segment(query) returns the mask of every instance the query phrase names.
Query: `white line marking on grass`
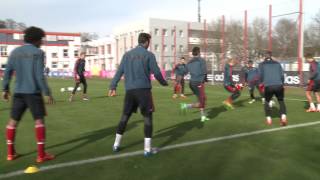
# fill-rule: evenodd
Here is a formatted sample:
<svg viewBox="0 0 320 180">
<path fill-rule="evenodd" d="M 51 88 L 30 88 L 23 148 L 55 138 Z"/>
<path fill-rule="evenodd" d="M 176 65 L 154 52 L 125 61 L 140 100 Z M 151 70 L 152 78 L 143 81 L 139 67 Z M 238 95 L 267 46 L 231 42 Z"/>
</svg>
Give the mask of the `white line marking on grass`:
<svg viewBox="0 0 320 180">
<path fill-rule="evenodd" d="M 188 142 L 179 144 L 171 145 L 161 148 L 160 151 L 162 151 L 174 149 L 191 146 L 195 145 L 204 144 L 221 141 L 240 138 L 245 137 L 262 134 L 279 131 L 297 128 L 318 125 L 320 124 L 320 121 L 314 121 L 316 122 L 312 122 L 299 124 L 276 128 L 261 130 L 254 131 L 231 135 L 213 138 L 195 141 Z M 40 167 L 40 172 L 42 172 L 55 169 L 62 168 L 77 166 L 88 164 L 115 159 L 116 159 L 135 156 L 144 154 L 143 153 L 143 151 L 134 151 L 136 152 L 121 153 L 117 155 L 110 155 L 84 160 L 73 161 L 64 163 L 60 163 L 53 165 L 49 165 Z M 0 174 L 0 179 L 2 179 L 23 175 L 23 170 L 20 170 L 16 171 L 4 174 Z"/>
</svg>

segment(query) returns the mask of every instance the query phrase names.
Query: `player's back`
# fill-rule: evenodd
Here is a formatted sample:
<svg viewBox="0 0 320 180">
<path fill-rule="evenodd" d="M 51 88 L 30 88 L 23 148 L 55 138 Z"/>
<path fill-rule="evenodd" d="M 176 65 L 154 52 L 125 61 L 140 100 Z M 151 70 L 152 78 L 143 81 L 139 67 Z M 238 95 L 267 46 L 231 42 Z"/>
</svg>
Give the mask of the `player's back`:
<svg viewBox="0 0 320 180">
<path fill-rule="evenodd" d="M 201 82 L 203 82 L 205 78 L 207 72 L 206 71 L 206 67 L 205 60 L 199 57 L 193 57 L 187 65 L 188 72 L 190 73 L 191 77 L 190 81 Z"/>
<path fill-rule="evenodd" d="M 284 77 L 283 70 L 279 62 L 272 60 L 267 60 L 263 62 L 260 67 L 261 79 L 264 85 L 266 86 L 279 85 L 283 85 L 284 81 Z"/>
<path fill-rule="evenodd" d="M 15 87 L 15 93 L 25 93 L 27 94 L 40 93 L 40 88 L 38 84 L 37 83 L 36 77 L 37 75 L 35 71 L 38 69 L 38 65 L 37 61 L 43 61 L 44 55 L 43 51 L 32 45 L 29 44 L 22 46 L 15 49 L 10 55 L 8 65 L 11 70 L 15 71 L 16 76 Z"/>
</svg>

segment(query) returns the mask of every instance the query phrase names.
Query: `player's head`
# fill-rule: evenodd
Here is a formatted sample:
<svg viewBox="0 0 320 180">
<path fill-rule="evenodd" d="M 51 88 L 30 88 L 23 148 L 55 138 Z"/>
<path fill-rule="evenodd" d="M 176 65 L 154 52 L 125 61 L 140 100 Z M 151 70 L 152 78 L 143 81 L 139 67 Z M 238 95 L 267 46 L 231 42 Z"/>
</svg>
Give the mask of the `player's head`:
<svg viewBox="0 0 320 180">
<path fill-rule="evenodd" d="M 265 50 L 264 56 L 266 60 L 270 60 L 272 57 L 272 51 L 267 50 L 266 52 Z"/>
<path fill-rule="evenodd" d="M 247 64 L 248 67 L 253 67 L 253 61 L 251 60 L 249 60 Z"/>
<path fill-rule="evenodd" d="M 24 42 L 27 43 L 32 44 L 39 48 L 42 44 L 42 38 L 45 37 L 45 33 L 42 29 L 37 27 L 32 26 L 24 30 Z"/>
<path fill-rule="evenodd" d="M 179 61 L 179 63 L 184 64 L 185 62 L 185 58 L 183 57 L 181 57 Z"/>
<path fill-rule="evenodd" d="M 84 59 L 86 55 L 86 54 L 83 50 L 80 54 L 80 59 Z"/>
<path fill-rule="evenodd" d="M 194 47 L 192 50 L 192 55 L 195 56 L 200 56 L 200 48 L 198 47 Z"/>
<path fill-rule="evenodd" d="M 228 57 L 228 64 L 234 66 L 232 65 L 236 65 L 238 62 L 238 60 L 234 57 Z"/>
<path fill-rule="evenodd" d="M 147 49 L 149 46 L 151 38 L 151 35 L 147 33 L 140 33 L 138 38 L 138 42 L 140 46 L 141 45 L 145 48 Z"/>
<path fill-rule="evenodd" d="M 314 61 L 314 57 L 312 53 L 308 53 L 305 55 L 305 59 L 309 62 L 310 62 Z"/>
</svg>

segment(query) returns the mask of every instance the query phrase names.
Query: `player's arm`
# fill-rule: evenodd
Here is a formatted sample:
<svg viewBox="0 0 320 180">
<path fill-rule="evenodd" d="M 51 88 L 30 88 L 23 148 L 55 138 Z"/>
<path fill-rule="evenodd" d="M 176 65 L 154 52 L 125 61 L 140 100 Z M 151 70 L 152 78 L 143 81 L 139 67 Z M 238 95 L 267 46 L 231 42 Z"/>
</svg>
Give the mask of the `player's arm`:
<svg viewBox="0 0 320 180">
<path fill-rule="evenodd" d="M 279 63 L 280 72 L 281 76 L 281 80 L 284 85 L 285 80 L 284 73 L 284 72 L 282 67 Z"/>
<path fill-rule="evenodd" d="M 117 85 L 121 78 L 124 72 L 124 64 L 126 60 L 125 54 L 122 59 L 119 67 L 114 77 L 111 82 L 109 89 L 108 96 L 114 96 L 116 95 L 116 91 Z"/>
<path fill-rule="evenodd" d="M 204 73 L 204 82 L 208 82 L 207 75 L 207 68 L 205 60 L 202 60 L 201 63 L 201 70 L 203 75 Z"/>
<path fill-rule="evenodd" d="M 161 85 L 166 86 L 168 86 L 168 82 L 164 79 L 160 70 L 157 64 L 155 56 L 152 53 L 150 56 L 149 63 L 149 67 L 152 73 L 153 73 L 155 77 Z"/>
<path fill-rule="evenodd" d="M 34 60 L 35 78 L 36 82 L 43 94 L 47 97 L 48 103 L 49 104 L 53 104 L 54 102 L 54 100 L 52 96 L 51 91 L 49 87 L 45 76 L 43 72 L 45 59 L 44 52 L 41 52 Z"/>
<path fill-rule="evenodd" d="M 262 63 L 260 64 L 259 65 L 258 71 L 259 73 L 260 82 L 263 83 L 264 79 L 264 75 L 263 64 Z"/>
<path fill-rule="evenodd" d="M 10 83 L 14 70 L 14 65 L 13 67 L 14 61 L 13 55 L 10 55 L 8 61 L 7 66 L 6 64 L 6 68 L 4 72 L 3 83 L 2 81 L 3 88 L 3 92 L 2 96 L 5 101 L 8 101 L 9 100 L 10 92 L 10 86 L 9 88 Z"/>
<path fill-rule="evenodd" d="M 317 64 L 316 63 L 312 63 L 310 66 L 310 78 L 308 79 L 313 80 L 317 77 L 318 74 L 317 69 Z"/>
</svg>

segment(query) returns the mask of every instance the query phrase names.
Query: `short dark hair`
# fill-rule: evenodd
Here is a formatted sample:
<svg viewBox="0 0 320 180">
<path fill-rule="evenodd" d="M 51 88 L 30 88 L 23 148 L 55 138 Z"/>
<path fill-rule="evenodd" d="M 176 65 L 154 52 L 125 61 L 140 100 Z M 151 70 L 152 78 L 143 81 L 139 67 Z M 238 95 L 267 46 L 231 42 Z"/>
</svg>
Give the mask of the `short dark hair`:
<svg viewBox="0 0 320 180">
<path fill-rule="evenodd" d="M 249 59 L 248 64 L 253 64 L 253 62 L 254 61 L 250 60 Z"/>
<path fill-rule="evenodd" d="M 184 59 L 185 61 L 185 57 L 182 56 L 180 59 Z"/>
<path fill-rule="evenodd" d="M 271 58 L 272 55 L 272 51 L 266 50 L 264 55 L 266 56 L 270 56 Z"/>
<path fill-rule="evenodd" d="M 138 38 L 138 42 L 139 44 L 143 44 L 147 42 L 150 42 L 151 36 L 150 34 L 146 33 L 140 33 Z"/>
<path fill-rule="evenodd" d="M 307 53 L 304 55 L 306 56 L 304 57 L 309 59 L 310 57 L 310 59 L 315 57 L 314 56 L 312 53 Z"/>
<path fill-rule="evenodd" d="M 36 27 L 32 26 L 24 30 L 24 41 L 27 43 L 33 43 L 39 41 L 44 37 L 45 37 L 45 33 L 43 29 Z"/>
<path fill-rule="evenodd" d="M 193 56 L 197 56 L 200 55 L 200 48 L 198 47 L 194 47 L 192 50 L 192 54 Z"/>
</svg>

